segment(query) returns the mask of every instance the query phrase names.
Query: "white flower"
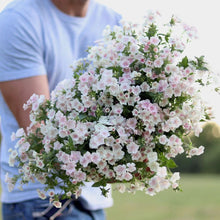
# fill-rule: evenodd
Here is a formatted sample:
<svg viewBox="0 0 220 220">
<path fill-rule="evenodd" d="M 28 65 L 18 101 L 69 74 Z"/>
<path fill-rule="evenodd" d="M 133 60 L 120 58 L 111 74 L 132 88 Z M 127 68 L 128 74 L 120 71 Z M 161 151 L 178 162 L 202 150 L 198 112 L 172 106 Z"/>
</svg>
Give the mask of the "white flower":
<svg viewBox="0 0 220 220">
<path fill-rule="evenodd" d="M 180 176 L 179 172 L 175 172 L 170 179 L 171 182 L 174 183 L 179 180 L 180 180 Z"/>
<path fill-rule="evenodd" d="M 24 136 L 25 133 L 23 128 L 21 128 L 17 130 L 15 136 L 17 137 L 15 138 L 19 138 L 23 136 Z"/>
<path fill-rule="evenodd" d="M 46 194 L 42 191 L 38 189 L 37 190 L 38 194 L 40 198 L 44 200 L 45 198 L 46 200 Z"/>
<path fill-rule="evenodd" d="M 157 153 L 155 152 L 149 152 L 147 155 L 147 156 L 149 163 L 154 162 L 156 162 L 158 159 Z"/>
<path fill-rule="evenodd" d="M 53 205 L 57 208 L 61 208 L 62 207 L 62 203 L 58 201 L 53 201 Z"/>
<path fill-rule="evenodd" d="M 139 146 L 135 143 L 133 142 L 127 145 L 127 147 L 128 153 L 133 154 L 137 153 L 137 152 L 139 148 Z"/>
<path fill-rule="evenodd" d="M 116 186 L 118 191 L 121 193 L 124 193 L 126 191 L 126 187 L 125 184 L 117 184 L 117 186 Z"/>
<path fill-rule="evenodd" d="M 151 171 L 158 172 L 159 166 L 159 164 L 158 163 L 154 161 L 155 162 L 150 162 L 148 165 Z"/>
<path fill-rule="evenodd" d="M 197 156 L 198 156 L 204 153 L 204 148 L 205 150 L 204 146 L 200 146 L 199 148 L 195 148 L 191 149 L 188 153 L 188 157 L 191 158 L 191 157 L 196 155 Z"/>
</svg>

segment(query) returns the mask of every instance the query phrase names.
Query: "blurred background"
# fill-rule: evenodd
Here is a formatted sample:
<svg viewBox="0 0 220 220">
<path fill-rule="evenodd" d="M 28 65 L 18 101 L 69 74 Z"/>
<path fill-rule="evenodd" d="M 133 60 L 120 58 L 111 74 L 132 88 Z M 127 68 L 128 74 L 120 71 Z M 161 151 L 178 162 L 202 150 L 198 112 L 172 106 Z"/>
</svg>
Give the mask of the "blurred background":
<svg viewBox="0 0 220 220">
<path fill-rule="evenodd" d="M 215 119 L 211 122 L 203 124 L 203 132 L 199 138 L 192 136 L 192 141 L 195 146 L 205 145 L 206 149 L 203 155 L 190 159 L 186 159 L 184 154 L 175 159 L 178 166 L 174 171 L 181 171 L 181 184 L 182 192 L 176 192 L 169 190 L 152 197 L 140 192 L 133 195 L 127 193 L 123 194 L 113 191 L 113 195 L 115 203 L 113 207 L 106 210 L 107 220 L 175 220 L 220 220 L 220 137 L 220 96 L 210 91 L 205 91 L 204 94 L 206 100 L 213 108 Z M 220 17 L 218 0 L 211 0 L 207 1 L 203 0 L 152 0 L 97 0 L 109 6 L 120 13 L 128 20 L 140 22 L 147 10 L 157 10 L 165 17 L 170 18 L 173 14 L 179 17 L 188 24 L 197 27 L 199 38 L 191 43 L 186 52 L 190 56 L 196 56 L 205 55 L 207 61 L 214 72 L 220 73 L 220 36 L 219 25 Z M 13 0 L 0 0 L 0 12 L 6 4 Z"/>
</svg>

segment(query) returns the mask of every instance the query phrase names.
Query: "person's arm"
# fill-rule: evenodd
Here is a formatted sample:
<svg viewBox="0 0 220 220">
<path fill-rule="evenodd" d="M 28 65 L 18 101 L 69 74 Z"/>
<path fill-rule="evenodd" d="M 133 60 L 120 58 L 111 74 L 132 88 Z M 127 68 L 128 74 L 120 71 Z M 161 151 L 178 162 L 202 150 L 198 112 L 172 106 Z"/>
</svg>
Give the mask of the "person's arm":
<svg viewBox="0 0 220 220">
<path fill-rule="evenodd" d="M 21 79 L 2 82 L 0 82 L 0 88 L 3 96 L 6 102 L 16 119 L 20 127 L 26 129 L 30 124 L 29 116 L 29 112 L 28 110 L 24 111 L 23 106 L 33 93 L 40 95 L 45 95 L 45 99 L 49 99 L 49 88 L 47 79 L 47 75 L 38 75 L 40 76 L 35 76 L 27 78 L 23 78 Z"/>
</svg>

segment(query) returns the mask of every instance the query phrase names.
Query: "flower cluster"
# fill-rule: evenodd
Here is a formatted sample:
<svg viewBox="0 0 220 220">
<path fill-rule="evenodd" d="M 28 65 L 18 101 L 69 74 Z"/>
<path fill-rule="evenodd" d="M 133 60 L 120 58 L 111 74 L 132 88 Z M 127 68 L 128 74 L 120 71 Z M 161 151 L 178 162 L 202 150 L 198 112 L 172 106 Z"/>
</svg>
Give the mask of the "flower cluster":
<svg viewBox="0 0 220 220">
<path fill-rule="evenodd" d="M 162 26 L 160 31 L 157 21 L 158 13 L 150 13 L 145 19 L 142 26 L 123 21 L 121 26 L 115 26 L 112 31 L 108 26 L 104 31 L 104 39 L 90 49 L 86 59 L 78 60 L 74 66 L 74 77 L 60 82 L 52 93 L 50 100 L 45 100 L 43 96 L 33 95 L 25 105 L 24 109 L 31 108 L 30 116 L 31 124 L 26 134 L 21 128 L 12 136 L 19 139 L 14 150 L 11 150 L 10 165 L 18 162 L 20 174 L 13 178 L 7 177 L 10 189 L 19 178 L 21 185 L 37 179 L 40 183 L 45 184 L 45 192 L 39 191 L 40 198 L 45 198 L 47 194 L 56 205 L 60 197 L 53 192 L 54 187 L 58 186 L 62 189 L 64 197 L 69 197 L 73 194 L 79 195 L 84 181 L 94 181 L 93 187 L 100 187 L 104 196 L 109 191 L 105 187 L 107 183 L 119 183 L 115 186 L 120 192 L 142 190 L 148 194 L 153 195 L 167 188 L 179 189 L 178 181 L 180 178 L 179 173 L 172 173 L 171 169 L 175 167 L 173 159 L 179 154 L 186 153 L 188 157 L 203 153 L 204 147 L 195 148 L 184 141 L 184 137 L 193 131 L 198 136 L 202 131 L 200 122 L 209 119 L 210 109 L 204 104 L 199 90 L 209 82 L 210 75 L 203 56 L 192 59 L 182 55 L 186 45 L 191 39 L 196 37 L 195 29 L 183 24 L 179 19 L 172 17 L 169 23 Z M 181 28 L 182 32 L 178 35 L 175 27 Z"/>
</svg>

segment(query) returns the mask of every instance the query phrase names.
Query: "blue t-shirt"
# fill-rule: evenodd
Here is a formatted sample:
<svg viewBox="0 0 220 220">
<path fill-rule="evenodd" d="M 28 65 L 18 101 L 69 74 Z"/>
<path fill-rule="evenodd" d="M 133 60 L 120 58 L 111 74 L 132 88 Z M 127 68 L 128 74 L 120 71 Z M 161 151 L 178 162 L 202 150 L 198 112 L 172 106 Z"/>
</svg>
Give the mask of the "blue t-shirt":
<svg viewBox="0 0 220 220">
<path fill-rule="evenodd" d="M 90 2 L 89 8 L 86 17 L 72 17 L 58 10 L 51 0 L 15 0 L 9 4 L 5 10 L 0 13 L 0 81 L 6 81 L 46 74 L 48 78 L 50 91 L 54 89 L 58 82 L 73 75 L 70 66 L 74 60 L 85 57 L 88 46 L 94 45 L 94 41 L 102 39 L 102 31 L 107 24 L 111 26 L 118 25 L 121 18 L 119 14 L 108 8 L 92 0 Z M 22 201 L 38 197 L 36 189 L 42 189 L 42 185 L 38 183 L 29 184 L 25 186 L 23 192 L 16 188 L 9 194 L 6 183 L 4 181 L 5 172 L 8 172 L 10 176 L 17 173 L 17 168 L 9 167 L 8 162 L 9 154 L 7 149 L 15 147 L 10 138 L 11 133 L 18 129 L 18 125 L 13 115 L 6 104 L 0 93 L 0 104 L 1 126 L 2 137 L 1 152 L 1 169 L 2 191 L 2 202 L 10 203 Z M 90 209 L 104 208 L 112 205 L 112 199 L 101 196 L 100 191 L 90 187 L 86 187 L 82 196 L 86 201 L 86 207 Z"/>
</svg>

